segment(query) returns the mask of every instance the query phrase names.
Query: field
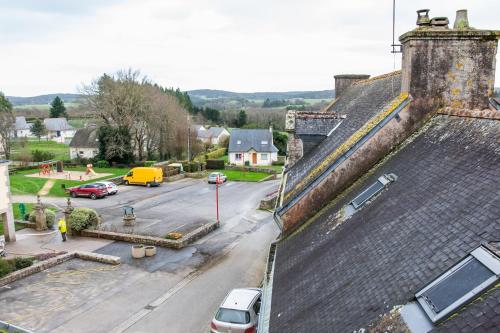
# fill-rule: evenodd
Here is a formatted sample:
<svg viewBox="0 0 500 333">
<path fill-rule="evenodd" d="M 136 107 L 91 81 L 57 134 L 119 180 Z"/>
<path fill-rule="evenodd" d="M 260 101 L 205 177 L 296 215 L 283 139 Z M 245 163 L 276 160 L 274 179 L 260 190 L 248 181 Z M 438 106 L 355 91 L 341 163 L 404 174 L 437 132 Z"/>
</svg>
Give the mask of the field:
<svg viewBox="0 0 500 333">
<path fill-rule="evenodd" d="M 24 155 L 28 154 L 34 150 L 47 151 L 51 152 L 55 154 L 55 160 L 69 160 L 70 158 L 69 149 L 68 145 L 58 143 L 54 141 L 49 141 L 43 140 L 39 141 L 36 139 L 29 139 L 23 148 L 19 140 L 14 140 L 11 153 L 11 160 L 18 160 Z"/>
<path fill-rule="evenodd" d="M 48 180 L 49 179 L 28 177 L 27 174 L 33 174 L 36 170 L 27 170 L 16 172 L 10 176 L 10 181 L 12 194 L 16 195 L 31 194 L 37 194 L 43 187 Z M 123 175 L 128 172 L 128 168 L 94 168 L 96 173 L 106 173 L 112 175 L 85 181 L 71 180 L 50 180 L 54 182 L 54 184 L 47 195 L 63 197 L 67 195 L 62 187 L 63 183 L 67 188 L 106 179 Z M 75 171 L 85 171 L 87 168 L 83 167 L 67 168 L 64 170 Z"/>
</svg>

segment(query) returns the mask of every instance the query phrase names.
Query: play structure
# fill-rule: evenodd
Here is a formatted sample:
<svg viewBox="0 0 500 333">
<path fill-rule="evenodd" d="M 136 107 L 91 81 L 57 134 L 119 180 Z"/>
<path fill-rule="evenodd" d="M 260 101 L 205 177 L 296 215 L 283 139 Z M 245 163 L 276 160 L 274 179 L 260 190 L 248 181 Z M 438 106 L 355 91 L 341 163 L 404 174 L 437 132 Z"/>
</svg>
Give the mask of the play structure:
<svg viewBox="0 0 500 333">
<path fill-rule="evenodd" d="M 74 180 L 78 180 L 82 181 L 87 180 L 108 176 L 113 174 L 105 173 L 96 173 L 94 169 L 92 164 L 86 164 L 86 171 L 74 171 L 64 170 L 64 166 L 62 161 L 47 161 L 39 164 L 39 168 L 38 173 L 27 175 L 27 177 L 31 177 L 53 179 Z"/>
<path fill-rule="evenodd" d="M 95 176 L 96 174 L 94 170 L 93 171 L 93 166 L 92 164 L 88 164 L 86 165 L 87 169 L 85 173 L 86 176 L 90 175 Z"/>
</svg>

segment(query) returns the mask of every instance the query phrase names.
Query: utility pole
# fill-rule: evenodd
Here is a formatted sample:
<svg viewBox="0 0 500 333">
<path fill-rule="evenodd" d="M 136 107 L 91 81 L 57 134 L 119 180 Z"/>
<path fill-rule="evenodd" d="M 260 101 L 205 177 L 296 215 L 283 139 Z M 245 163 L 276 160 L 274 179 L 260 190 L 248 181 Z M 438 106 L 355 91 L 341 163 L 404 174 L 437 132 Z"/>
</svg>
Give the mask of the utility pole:
<svg viewBox="0 0 500 333">
<path fill-rule="evenodd" d="M 191 159 L 190 148 L 190 129 L 191 131 L 190 122 L 190 117 L 188 113 L 187 117 L 188 131 L 188 139 L 187 156 L 188 161 L 189 163 Z"/>
<path fill-rule="evenodd" d="M 216 210 L 217 224 L 218 228 L 220 226 L 219 211 L 219 185 L 221 182 L 220 175 L 217 175 L 216 180 Z"/>
</svg>

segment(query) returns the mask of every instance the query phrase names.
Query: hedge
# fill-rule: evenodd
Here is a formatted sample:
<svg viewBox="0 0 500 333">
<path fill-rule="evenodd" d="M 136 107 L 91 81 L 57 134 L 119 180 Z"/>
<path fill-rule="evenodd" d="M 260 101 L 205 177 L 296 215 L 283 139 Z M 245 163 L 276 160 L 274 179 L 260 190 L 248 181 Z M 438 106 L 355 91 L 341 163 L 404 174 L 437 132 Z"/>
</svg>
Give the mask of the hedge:
<svg viewBox="0 0 500 333">
<path fill-rule="evenodd" d="M 224 160 L 209 159 L 208 161 L 207 159 L 206 168 L 208 169 L 215 170 L 220 169 L 224 169 L 225 165 Z"/>
<path fill-rule="evenodd" d="M 85 229 L 91 226 L 97 226 L 99 222 L 99 218 L 97 213 L 95 210 L 88 208 L 75 208 L 70 216 L 71 220 L 71 225 L 72 229 L 76 231 L 80 231 Z"/>
<path fill-rule="evenodd" d="M 207 160 L 210 159 L 217 159 L 225 155 L 226 155 L 227 149 L 228 148 L 220 148 L 218 149 L 213 151 L 206 154 Z"/>
</svg>

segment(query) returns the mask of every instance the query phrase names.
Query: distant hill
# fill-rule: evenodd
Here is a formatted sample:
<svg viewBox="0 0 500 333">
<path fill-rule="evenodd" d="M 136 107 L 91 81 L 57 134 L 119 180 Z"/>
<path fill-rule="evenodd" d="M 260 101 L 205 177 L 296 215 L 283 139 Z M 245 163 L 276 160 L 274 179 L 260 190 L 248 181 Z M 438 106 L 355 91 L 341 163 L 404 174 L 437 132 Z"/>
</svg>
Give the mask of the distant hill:
<svg viewBox="0 0 500 333">
<path fill-rule="evenodd" d="M 57 94 L 49 94 L 30 97 L 24 97 L 6 96 L 12 104 L 14 106 L 37 105 L 47 105 L 51 103 L 56 96 L 58 96 L 66 103 L 72 103 L 77 101 L 83 97 L 79 94 L 61 93 Z"/>
<path fill-rule="evenodd" d="M 300 91 L 278 92 L 265 92 L 241 93 L 221 90 L 201 89 L 198 90 L 191 90 L 186 92 L 192 97 L 207 99 L 235 99 L 242 98 L 250 100 L 264 100 L 268 98 L 272 100 L 287 99 L 332 99 L 334 95 L 334 90 L 310 91 Z"/>
</svg>

